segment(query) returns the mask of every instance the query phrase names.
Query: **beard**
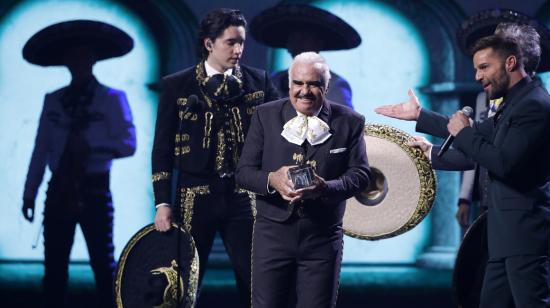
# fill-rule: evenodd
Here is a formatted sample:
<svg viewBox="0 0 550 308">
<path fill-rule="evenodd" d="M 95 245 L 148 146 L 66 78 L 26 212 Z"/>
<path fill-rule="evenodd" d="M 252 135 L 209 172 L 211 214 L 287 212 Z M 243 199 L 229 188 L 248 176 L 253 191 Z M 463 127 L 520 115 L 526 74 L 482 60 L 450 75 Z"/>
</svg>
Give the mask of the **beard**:
<svg viewBox="0 0 550 308">
<path fill-rule="evenodd" d="M 487 94 L 489 98 L 491 100 L 503 97 L 507 92 L 510 79 L 505 70 L 503 66 L 498 74 L 490 81 L 491 87 L 492 88 Z"/>
</svg>

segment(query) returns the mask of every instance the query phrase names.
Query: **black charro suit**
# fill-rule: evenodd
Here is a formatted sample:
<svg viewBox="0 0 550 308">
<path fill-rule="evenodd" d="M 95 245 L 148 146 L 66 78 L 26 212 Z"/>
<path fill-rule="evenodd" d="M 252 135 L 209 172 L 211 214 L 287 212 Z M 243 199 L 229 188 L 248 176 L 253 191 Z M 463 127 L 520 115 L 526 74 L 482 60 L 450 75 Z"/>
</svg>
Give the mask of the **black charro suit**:
<svg viewBox="0 0 550 308">
<path fill-rule="evenodd" d="M 550 295 L 548 289 L 548 253 L 550 238 L 550 143 L 547 138 L 550 134 L 550 97 L 537 81 L 532 81 L 526 77 L 510 89 L 504 99 L 504 106 L 494 117 L 460 131 L 455 138 L 453 145 L 469 159 L 488 169 L 489 173 L 488 194 L 488 229 L 489 261 L 484 283 L 481 307 L 509 307 L 514 302 L 517 307 L 550 307 Z M 444 118 L 423 110 L 417 124 L 417 130 L 444 137 L 443 129 L 448 121 Z M 435 155 L 435 163 L 440 163 Z"/>
<path fill-rule="evenodd" d="M 256 109 L 237 171 L 237 182 L 244 188 L 257 193 L 256 205 L 257 213 L 253 238 L 253 307 L 286 307 L 295 280 L 298 307 L 331 307 L 335 306 L 342 252 L 342 220 L 346 199 L 364 190 L 369 182 L 369 170 L 363 134 L 364 126 L 364 117 L 346 107 L 326 101 L 318 116 L 329 125 L 332 136 L 323 143 L 316 146 L 299 146 L 289 142 L 281 136 L 283 125 L 298 114 L 287 97 L 261 106 Z M 315 166 L 317 174 L 327 181 L 328 189 L 320 198 L 291 205 L 277 193 L 269 194 L 267 185 L 269 173 L 287 165 L 294 165 L 307 162 Z"/>
<path fill-rule="evenodd" d="M 253 112 L 258 105 L 278 98 L 275 90 L 264 71 L 243 65 L 233 68 L 233 75 L 242 81 L 242 96 L 238 99 L 230 101 L 214 100 L 206 94 L 205 84 L 206 76 L 204 61 L 197 65 L 163 78 L 163 91 L 159 102 L 152 158 L 153 180 L 155 204 L 170 203 L 175 193 L 178 205 L 173 207 L 175 215 L 192 234 L 199 254 L 200 268 L 199 285 L 202 281 L 216 230 L 220 233 L 234 269 L 242 306 L 248 306 L 250 295 L 250 267 L 251 237 L 253 222 L 252 195 L 236 187 L 233 175 L 245 138 Z M 196 95 L 203 104 L 185 108 L 190 95 Z M 172 172 L 175 167 L 178 172 L 178 193 L 174 192 L 172 186 Z"/>
</svg>

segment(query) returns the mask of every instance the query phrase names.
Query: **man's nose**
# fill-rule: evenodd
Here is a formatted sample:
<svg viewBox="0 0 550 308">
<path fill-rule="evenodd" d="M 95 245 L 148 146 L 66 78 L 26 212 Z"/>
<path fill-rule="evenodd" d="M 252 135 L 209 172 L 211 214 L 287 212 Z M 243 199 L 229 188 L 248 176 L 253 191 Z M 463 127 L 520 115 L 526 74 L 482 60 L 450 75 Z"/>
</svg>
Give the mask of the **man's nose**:
<svg viewBox="0 0 550 308">
<path fill-rule="evenodd" d="M 476 70 L 475 76 L 475 80 L 477 81 L 481 81 L 483 78 L 483 74 L 481 72 L 477 71 Z"/>
<path fill-rule="evenodd" d="M 239 54 L 241 54 L 243 50 L 244 44 L 236 43 L 238 44 L 235 44 L 233 48 L 234 48 L 234 53 Z"/>
</svg>

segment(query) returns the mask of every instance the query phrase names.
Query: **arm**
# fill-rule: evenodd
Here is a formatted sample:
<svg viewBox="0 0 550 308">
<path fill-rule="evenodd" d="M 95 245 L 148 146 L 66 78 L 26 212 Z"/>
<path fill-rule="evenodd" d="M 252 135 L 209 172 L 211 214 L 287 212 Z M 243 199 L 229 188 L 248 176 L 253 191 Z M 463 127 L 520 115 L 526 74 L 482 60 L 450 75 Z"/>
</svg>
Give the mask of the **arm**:
<svg viewBox="0 0 550 308">
<path fill-rule="evenodd" d="M 504 123 L 499 124 L 507 127 L 502 127 L 499 129 L 506 129 L 506 136 L 500 145 L 496 146 L 490 141 L 484 138 L 484 132 L 494 129 L 492 119 L 479 123 L 473 127 L 466 127 L 460 130 L 456 135 L 454 142 L 455 146 L 482 166 L 486 168 L 494 175 L 502 179 L 508 179 L 516 173 L 522 171 L 526 164 L 531 158 L 535 158 L 538 149 L 549 133 L 550 112 L 543 102 L 532 100 L 531 101 L 523 102 L 520 107 L 513 110 L 516 113 Z"/>
<path fill-rule="evenodd" d="M 268 194 L 267 184 L 269 172 L 262 169 L 262 161 L 264 141 L 264 130 L 260 118 L 258 109 L 256 110 L 252 116 L 250 127 L 247 134 L 241 156 L 239 160 L 236 172 L 236 180 L 239 186 L 256 193 L 264 195 Z"/>
<path fill-rule="evenodd" d="M 50 100 L 49 95 L 46 95 L 42 112 L 40 117 L 39 124 L 35 141 L 35 145 L 33 150 L 24 188 L 23 198 L 24 202 L 22 210 L 25 218 L 32 222 L 34 217 L 35 200 L 39 186 L 42 182 L 48 158 L 48 135 L 51 129 L 48 122 L 47 115 L 46 117 L 49 104 L 48 101 Z"/>
<path fill-rule="evenodd" d="M 363 191 L 369 184 L 370 171 L 366 151 L 366 147 L 364 139 L 364 117 L 362 117 L 358 124 L 354 127 L 351 139 L 350 150 L 348 165 L 348 169 L 340 177 L 326 182 L 326 190 L 324 191 L 322 199 L 327 202 L 334 203 L 347 199 Z"/>
<path fill-rule="evenodd" d="M 168 83 L 164 80 L 162 93 L 159 100 L 156 123 L 154 140 L 152 154 L 152 177 L 155 203 L 157 207 L 155 219 L 155 226 L 158 231 L 166 231 L 170 229 L 171 225 L 171 209 L 170 207 L 172 187 L 172 173 L 174 166 L 174 157 L 175 135 L 177 128 L 177 124 L 179 120 L 176 99 L 173 90 Z"/>
<path fill-rule="evenodd" d="M 459 195 L 458 207 L 457 211 L 455 215 L 457 221 L 462 227 L 466 227 L 469 225 L 470 207 L 472 199 L 476 170 L 470 170 L 463 172 L 462 177 L 461 187 Z"/>
</svg>

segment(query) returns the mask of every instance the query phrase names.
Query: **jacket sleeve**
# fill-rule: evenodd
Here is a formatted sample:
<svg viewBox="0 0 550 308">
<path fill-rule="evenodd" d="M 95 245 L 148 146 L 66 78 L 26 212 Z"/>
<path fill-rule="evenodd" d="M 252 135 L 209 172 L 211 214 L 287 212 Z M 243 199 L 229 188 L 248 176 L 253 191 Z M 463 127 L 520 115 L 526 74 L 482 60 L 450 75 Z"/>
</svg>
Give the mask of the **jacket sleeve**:
<svg viewBox="0 0 550 308">
<path fill-rule="evenodd" d="M 449 118 L 441 114 L 422 108 L 418 119 L 416 125 L 416 132 L 426 133 L 438 137 L 442 138 L 446 138 L 449 134 L 447 129 L 447 125 Z"/>
<path fill-rule="evenodd" d="M 178 116 L 177 105 L 175 95 L 170 83 L 164 80 L 161 95 L 159 100 L 155 130 L 154 140 L 152 152 L 152 178 L 155 201 L 155 204 L 166 203 L 171 203 L 172 183 L 172 176 L 174 165 L 174 156 L 175 136 L 178 120 Z"/>
<path fill-rule="evenodd" d="M 339 177 L 335 179 L 327 181 L 327 190 L 322 198 L 322 200 L 328 203 L 336 203 L 347 199 L 361 192 L 366 189 L 369 183 L 370 173 L 366 151 L 366 145 L 364 139 L 364 125 L 365 121 L 363 116 L 361 116 L 361 120 L 354 126 L 351 139 L 351 143 L 349 147 L 350 153 L 348 164 L 348 169 Z"/>
<path fill-rule="evenodd" d="M 522 172 L 534 171 L 536 170 L 526 170 L 529 162 L 536 158 L 538 154 L 538 150 L 548 137 L 550 133 L 550 108 L 541 101 L 529 100 L 522 103 L 520 107 L 513 109 L 516 113 L 511 117 L 507 119 L 505 123 L 499 123 L 500 129 L 506 129 L 506 135 L 501 144 L 497 146 L 484 137 L 484 132 L 488 131 L 493 128 L 493 123 L 492 119 L 487 120 L 472 127 L 467 127 L 461 130 L 456 136 L 454 142 L 455 146 L 482 166 L 486 168 L 494 175 L 502 179 L 511 178 L 514 174 Z"/>
<path fill-rule="evenodd" d="M 441 157 L 437 156 L 440 146 L 433 146 L 431 154 L 431 160 L 432 168 L 436 170 L 459 171 L 471 170 L 475 168 L 475 163 L 469 159 L 461 152 L 454 148 L 448 149 Z"/>
<path fill-rule="evenodd" d="M 236 173 L 236 179 L 238 186 L 259 194 L 265 195 L 268 193 L 267 186 L 268 176 L 269 172 L 262 170 L 262 162 L 264 142 L 264 129 L 259 117 L 260 110 L 257 109 L 252 116 L 251 123 L 237 168 Z"/>
<path fill-rule="evenodd" d="M 52 129 L 49 122 L 48 123 L 47 115 L 50 97 L 49 94 L 45 97 L 43 109 L 40 116 L 39 125 L 28 171 L 24 188 L 23 199 L 33 200 L 34 201 L 36 197 L 38 189 L 42 181 L 48 160 L 48 139 Z"/>
</svg>

